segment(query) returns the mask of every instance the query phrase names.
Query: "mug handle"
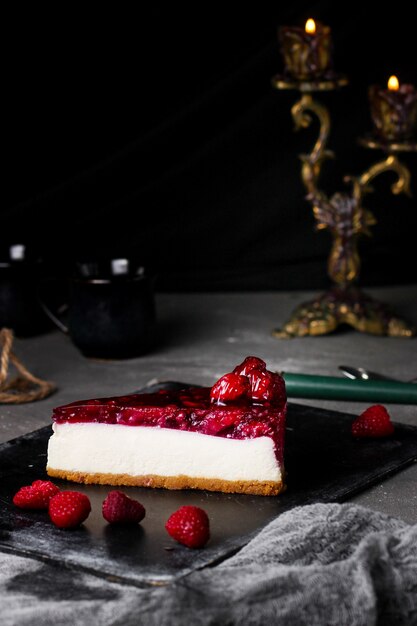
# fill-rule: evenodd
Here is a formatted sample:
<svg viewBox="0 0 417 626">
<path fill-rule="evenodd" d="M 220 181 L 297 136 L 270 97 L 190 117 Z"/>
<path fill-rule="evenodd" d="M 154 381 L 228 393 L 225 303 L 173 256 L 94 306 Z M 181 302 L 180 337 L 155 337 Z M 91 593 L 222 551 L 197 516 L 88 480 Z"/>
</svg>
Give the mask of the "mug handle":
<svg viewBox="0 0 417 626">
<path fill-rule="evenodd" d="M 41 287 L 38 291 L 38 300 L 40 305 L 47 316 L 55 325 L 55 326 L 65 334 L 69 334 L 69 329 L 60 317 L 58 312 L 53 312 L 45 301 L 41 292 Z M 67 310 L 69 305 L 65 304 L 61 307 Z M 46 280 L 42 286 L 44 286 L 45 282 L 51 282 Z"/>
</svg>

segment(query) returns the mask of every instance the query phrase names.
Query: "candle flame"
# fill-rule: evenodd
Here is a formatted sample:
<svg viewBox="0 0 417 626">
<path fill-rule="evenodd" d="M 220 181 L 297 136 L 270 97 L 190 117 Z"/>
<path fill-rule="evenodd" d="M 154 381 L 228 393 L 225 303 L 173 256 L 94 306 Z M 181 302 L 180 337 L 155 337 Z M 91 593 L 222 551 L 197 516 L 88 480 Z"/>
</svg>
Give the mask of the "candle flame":
<svg viewBox="0 0 417 626">
<path fill-rule="evenodd" d="M 305 28 L 305 32 L 309 34 L 315 34 L 316 30 L 316 24 L 314 20 L 315 19 L 310 18 L 306 21 Z"/>
<path fill-rule="evenodd" d="M 399 83 L 398 79 L 395 75 L 391 75 L 389 79 L 387 85 L 389 90 L 392 91 L 398 91 L 399 89 Z"/>
</svg>

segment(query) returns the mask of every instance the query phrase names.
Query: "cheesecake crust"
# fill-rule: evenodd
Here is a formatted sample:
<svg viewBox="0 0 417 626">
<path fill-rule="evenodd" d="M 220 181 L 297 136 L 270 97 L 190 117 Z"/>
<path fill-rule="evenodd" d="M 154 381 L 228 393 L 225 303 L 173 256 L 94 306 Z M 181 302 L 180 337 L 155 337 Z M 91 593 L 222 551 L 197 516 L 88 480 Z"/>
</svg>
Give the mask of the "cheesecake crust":
<svg viewBox="0 0 417 626">
<path fill-rule="evenodd" d="M 150 475 L 134 476 L 127 474 L 94 473 L 76 472 L 52 468 L 48 466 L 47 470 L 48 476 L 86 484 L 103 484 L 115 486 L 129 486 L 159 488 L 174 490 L 193 489 L 231 493 L 237 493 L 268 496 L 275 496 L 282 492 L 285 488 L 283 481 L 230 481 L 214 478 L 203 478 L 191 477 L 183 475 L 171 476 Z"/>
</svg>

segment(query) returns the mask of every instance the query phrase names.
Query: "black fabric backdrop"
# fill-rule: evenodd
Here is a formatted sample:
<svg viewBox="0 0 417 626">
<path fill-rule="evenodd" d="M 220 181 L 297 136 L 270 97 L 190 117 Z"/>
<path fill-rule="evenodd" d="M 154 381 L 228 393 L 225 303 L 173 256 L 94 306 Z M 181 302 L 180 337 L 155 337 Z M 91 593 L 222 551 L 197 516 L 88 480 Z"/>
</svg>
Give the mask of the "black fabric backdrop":
<svg viewBox="0 0 417 626">
<path fill-rule="evenodd" d="M 417 36 L 407 3 L 394 3 L 388 11 L 370 2 L 328 2 L 231 3 L 220 2 L 136 4 L 135 9 L 117 8 L 90 10 L 72 8 L 26 9 L 5 19 L 6 41 L 3 81 L 3 122 L 5 128 L 1 244 L 3 251 L 9 244 L 24 241 L 41 255 L 57 273 L 68 271 L 74 259 L 132 255 L 158 275 L 158 288 L 172 290 L 321 288 L 327 284 L 325 265 L 331 241 L 327 232 L 314 233 L 314 219 L 300 182 L 298 154 L 311 148 L 318 127 L 295 134 L 289 110 L 297 94 L 273 91 L 269 79 L 283 68 L 276 35 L 279 24 L 302 24 L 310 15 L 333 27 L 335 69 L 349 74 L 350 86 L 338 92 L 319 95 L 331 110 L 333 125 L 330 147 L 336 151 L 337 160 L 326 162 L 321 185 L 329 192 L 345 189 L 343 175 L 360 173 L 382 154 L 358 147 L 356 138 L 370 129 L 367 89 L 371 83 L 384 84 L 390 74 L 396 73 L 402 82 L 416 82 Z M 366 204 L 379 219 L 371 238 L 361 240 L 362 284 L 396 284 L 416 281 L 415 242 L 416 200 L 389 194 L 394 175 L 379 178 Z M 417 188 L 417 155 L 404 155 L 413 176 L 414 192 Z"/>
</svg>

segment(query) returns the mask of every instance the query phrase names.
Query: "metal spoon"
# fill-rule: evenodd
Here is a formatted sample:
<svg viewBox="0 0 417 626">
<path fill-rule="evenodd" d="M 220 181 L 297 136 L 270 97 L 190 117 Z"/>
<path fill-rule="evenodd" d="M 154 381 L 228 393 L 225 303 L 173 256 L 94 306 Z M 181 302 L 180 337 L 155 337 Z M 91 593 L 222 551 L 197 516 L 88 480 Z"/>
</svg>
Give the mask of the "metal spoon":
<svg viewBox="0 0 417 626">
<path fill-rule="evenodd" d="M 381 380 L 392 381 L 399 380 L 394 378 L 371 371 L 364 368 L 358 367 L 358 368 L 347 366 L 341 365 L 338 369 L 343 372 L 343 374 L 349 378 L 353 379 L 372 380 Z M 417 382 L 417 378 L 414 378 L 406 382 Z"/>
</svg>

